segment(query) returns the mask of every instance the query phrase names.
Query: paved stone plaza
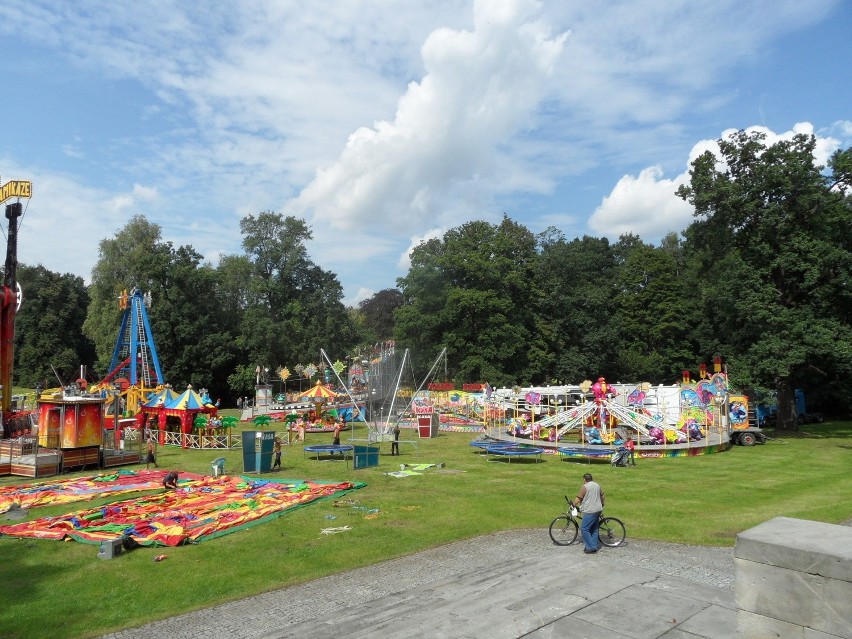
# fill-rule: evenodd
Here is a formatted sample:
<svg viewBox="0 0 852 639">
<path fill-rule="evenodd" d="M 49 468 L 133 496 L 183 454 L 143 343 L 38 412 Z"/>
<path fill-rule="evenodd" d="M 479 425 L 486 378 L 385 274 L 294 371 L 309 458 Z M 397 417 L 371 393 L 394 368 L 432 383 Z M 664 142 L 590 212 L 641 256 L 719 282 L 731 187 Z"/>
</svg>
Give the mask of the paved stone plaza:
<svg viewBox="0 0 852 639">
<path fill-rule="evenodd" d="M 581 543 L 566 548 L 553 545 L 544 529 L 505 532 L 451 544 L 395 560 L 244 599 L 108 635 L 108 639 L 248 639 L 389 637 L 573 639 L 654 639 L 723 639 L 736 636 L 733 549 L 698 547 L 628 539 L 624 547 L 602 550 L 596 555 L 583 555 Z"/>
</svg>

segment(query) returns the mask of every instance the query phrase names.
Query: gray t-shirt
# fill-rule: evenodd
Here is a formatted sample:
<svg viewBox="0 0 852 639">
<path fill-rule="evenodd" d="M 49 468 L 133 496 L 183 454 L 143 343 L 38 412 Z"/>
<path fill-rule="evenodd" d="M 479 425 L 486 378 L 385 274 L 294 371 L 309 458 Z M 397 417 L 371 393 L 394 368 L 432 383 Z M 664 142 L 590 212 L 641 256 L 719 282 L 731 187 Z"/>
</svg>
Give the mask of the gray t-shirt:
<svg viewBox="0 0 852 639">
<path fill-rule="evenodd" d="M 579 506 L 580 513 L 591 513 L 602 512 L 603 506 L 601 495 L 601 487 L 595 481 L 590 481 L 584 484 L 586 492 Z"/>
</svg>

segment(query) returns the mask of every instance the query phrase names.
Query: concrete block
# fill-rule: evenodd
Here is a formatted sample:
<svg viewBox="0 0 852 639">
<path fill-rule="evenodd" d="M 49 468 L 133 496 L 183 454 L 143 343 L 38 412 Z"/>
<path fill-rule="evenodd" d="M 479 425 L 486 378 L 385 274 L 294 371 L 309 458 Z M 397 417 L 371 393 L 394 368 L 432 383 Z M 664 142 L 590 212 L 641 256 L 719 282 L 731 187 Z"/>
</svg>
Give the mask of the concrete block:
<svg viewBox="0 0 852 639">
<path fill-rule="evenodd" d="M 836 636 L 852 638 L 852 583 L 773 566 L 735 559 L 735 568 L 738 575 L 734 592 L 739 609 L 828 633 Z"/>
<path fill-rule="evenodd" d="M 846 581 L 852 581 L 852 527 L 784 517 L 777 517 L 737 535 L 734 557 L 755 562 Z"/>
<path fill-rule="evenodd" d="M 740 610 L 737 614 L 737 636 L 744 639 L 846 639 L 837 635 L 825 633 L 768 617 Z"/>
<path fill-rule="evenodd" d="M 803 635 L 804 639 L 846 639 L 844 638 L 839 638 L 835 635 L 832 635 L 808 628 L 803 628 Z"/>
<path fill-rule="evenodd" d="M 778 517 L 738 535 L 734 555 L 736 578 L 735 597 L 738 608 L 738 629 L 742 637 L 794 637 L 804 639 L 806 631 L 811 638 L 834 637 L 852 638 L 852 528 L 783 517 Z"/>
</svg>

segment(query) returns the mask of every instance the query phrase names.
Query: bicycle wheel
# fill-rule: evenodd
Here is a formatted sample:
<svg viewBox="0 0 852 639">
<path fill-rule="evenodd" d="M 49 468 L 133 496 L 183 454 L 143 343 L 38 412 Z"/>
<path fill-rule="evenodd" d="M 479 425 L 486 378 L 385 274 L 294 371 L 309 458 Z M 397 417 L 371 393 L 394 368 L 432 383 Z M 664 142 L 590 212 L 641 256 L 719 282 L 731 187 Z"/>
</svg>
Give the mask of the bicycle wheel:
<svg viewBox="0 0 852 639">
<path fill-rule="evenodd" d="M 618 519 L 610 517 L 601 518 L 599 529 L 599 537 L 600 541 L 604 546 L 611 547 L 619 546 L 626 539 L 626 529 L 623 523 Z"/>
<path fill-rule="evenodd" d="M 576 541 L 578 534 L 578 526 L 576 521 L 565 515 L 554 518 L 549 527 L 549 533 L 552 540 L 555 544 L 562 546 L 566 546 L 570 545 Z"/>
</svg>

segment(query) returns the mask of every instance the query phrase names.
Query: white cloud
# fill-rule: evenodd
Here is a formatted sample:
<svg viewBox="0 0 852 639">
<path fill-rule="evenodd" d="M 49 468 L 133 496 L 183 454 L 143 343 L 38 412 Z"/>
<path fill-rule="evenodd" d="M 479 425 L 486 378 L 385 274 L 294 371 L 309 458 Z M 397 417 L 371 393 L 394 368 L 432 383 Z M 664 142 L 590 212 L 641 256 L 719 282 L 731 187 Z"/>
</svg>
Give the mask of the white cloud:
<svg viewBox="0 0 852 639">
<path fill-rule="evenodd" d="M 692 220 L 693 207 L 674 194 L 678 187 L 689 182 L 689 170 L 693 161 L 707 150 L 720 158 L 721 154 L 716 140 L 702 140 L 695 144 L 689 154 L 686 170 L 672 179 L 665 178 L 660 166 L 647 167 L 638 176 L 626 175 L 620 179 L 609 195 L 605 197 L 589 219 L 588 225 L 593 231 L 610 238 L 616 238 L 623 234 L 630 233 L 639 235 L 646 241 L 657 241 L 669 232 L 679 232 L 686 228 Z M 747 133 L 759 132 L 765 135 L 764 143 L 768 146 L 784 140 L 791 140 L 796 134 L 813 135 L 814 126 L 807 122 L 795 123 L 790 131 L 778 134 L 764 126 L 752 126 L 745 129 Z M 815 163 L 825 166 L 829 157 L 840 145 L 839 141 L 831 137 L 817 136 L 814 157 Z M 723 139 L 736 132 L 736 129 L 726 129 L 719 137 Z"/>
<path fill-rule="evenodd" d="M 545 25 L 535 20 L 536 4 L 525 0 L 500 3 L 475 2 L 473 31 L 463 31 L 444 28 L 432 31 L 421 49 L 427 74 L 418 82 L 411 82 L 399 101 L 394 121 L 378 121 L 371 127 L 361 127 L 350 135 L 345 148 L 336 163 L 319 170 L 316 176 L 292 204 L 294 210 L 343 229 L 366 223 L 402 231 L 412 225 L 419 226 L 441 212 L 450 196 L 465 191 L 478 180 L 484 189 L 501 188 L 493 173 L 500 164 L 521 165 L 517 160 L 509 163 L 501 148 L 518 130 L 532 125 L 538 103 L 547 92 L 547 80 L 563 48 L 566 35 L 552 37 Z M 507 170 L 504 177 L 524 173 Z"/>
<path fill-rule="evenodd" d="M 832 124 L 832 129 L 837 131 L 837 134 L 843 137 L 846 145 L 848 145 L 852 139 L 852 120 L 840 120 Z"/>
<path fill-rule="evenodd" d="M 64 154 L 71 158 L 77 159 L 81 159 L 85 158 L 85 153 L 76 146 L 69 144 L 65 144 L 61 147 Z"/>
<path fill-rule="evenodd" d="M 12 173 L 33 182 L 32 198 L 24 202 L 25 211 L 20 223 L 18 251 L 20 262 L 33 266 L 40 264 L 55 272 L 77 274 L 88 281 L 97 256 L 99 242 L 125 224 L 129 217 L 122 209 L 121 203 L 133 200 L 131 194 L 115 195 L 85 186 L 66 176 L 44 174 L 32 168 L 15 166 L 15 162 L 7 158 L 0 164 L 13 167 Z"/>
<path fill-rule="evenodd" d="M 88 274 L 97 257 L 97 240 L 111 236 L 137 212 L 162 226 L 165 240 L 191 245 L 210 259 L 240 250 L 238 219 L 267 209 L 307 216 L 316 240 L 308 247 L 316 263 L 337 273 L 348 291 L 386 289 L 408 266 L 408 254 L 418 239 L 473 219 L 497 220 L 503 212 L 533 229 L 569 224 L 583 233 L 588 211 L 600 203 L 587 227 L 605 234 L 633 231 L 649 241 L 690 221 L 673 191 L 684 178 L 683 160 L 714 144 L 694 141 L 728 125 L 759 121 L 760 99 L 733 107 L 750 88 L 740 71 L 770 65 L 789 36 L 826 28 L 850 15 L 842 0 L 722 0 L 706 3 L 613 0 L 604 4 L 542 0 L 455 0 L 397 3 L 358 1 L 330 3 L 252 0 L 226 4 L 174 0 L 55 3 L 49 0 L 6 0 L 0 4 L 0 36 L 31 49 L 11 70 L 27 67 L 17 79 L 32 81 L 28 95 L 57 95 L 7 119 L 33 114 L 64 125 L 59 135 L 36 120 L 20 128 L 39 132 L 17 158 L 37 185 L 26 224 L 47 224 L 34 249 L 22 238 L 28 261 L 49 260 L 52 268 Z M 788 117 L 821 123 L 819 157 L 852 140 L 852 127 L 841 96 L 827 123 L 812 113 L 816 99 L 804 100 L 778 83 Z M 805 72 L 809 80 L 832 66 L 820 53 L 802 49 L 801 68 L 789 68 L 790 87 Z M 95 118 L 73 86 L 95 94 L 104 89 Z M 81 229 L 69 247 L 67 228 Z M 14 162 L 0 162 L 0 172 L 8 174 Z M 0 155 L 18 154 L 10 141 Z"/>
<path fill-rule="evenodd" d="M 630 233 L 638 235 L 647 241 L 661 237 L 670 231 L 679 231 L 689 224 L 692 213 L 692 207 L 673 194 L 683 181 L 684 173 L 674 180 L 663 178 L 663 171 L 658 165 L 644 169 L 637 177 L 627 175 L 621 178 L 610 194 L 604 197 L 602 202 L 589 219 L 589 227 L 600 235 L 613 238 Z"/>
<path fill-rule="evenodd" d="M 443 237 L 446 232 L 447 228 L 435 228 L 427 231 L 423 235 L 413 236 L 407 249 L 401 254 L 397 263 L 397 267 L 402 271 L 408 271 L 411 265 L 411 254 L 414 249 L 422 243 L 426 242 L 432 239 L 438 239 Z"/>
<path fill-rule="evenodd" d="M 361 287 L 351 299 L 344 299 L 343 302 L 347 307 L 357 307 L 359 303 L 372 297 L 377 292 L 372 289 Z"/>
<path fill-rule="evenodd" d="M 808 122 L 798 122 L 788 131 L 779 134 L 764 126 L 752 126 L 745 129 L 746 133 L 760 133 L 765 135 L 764 145 L 770 146 L 782 141 L 791 141 L 795 135 L 815 135 L 814 126 Z M 815 162 L 819 165 L 825 166 L 832 153 L 840 147 L 840 141 L 832 137 L 822 137 L 817 134 L 814 155 Z M 728 129 L 723 131 L 720 137 L 724 139 L 738 130 Z M 718 148 L 716 150 L 718 156 Z"/>
</svg>

